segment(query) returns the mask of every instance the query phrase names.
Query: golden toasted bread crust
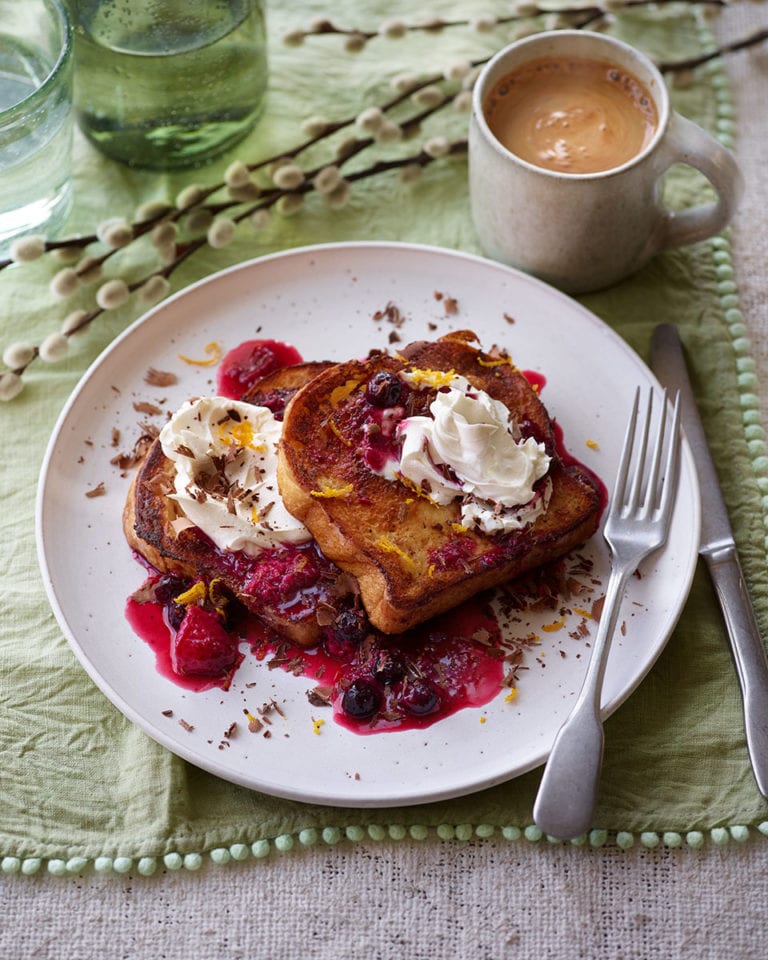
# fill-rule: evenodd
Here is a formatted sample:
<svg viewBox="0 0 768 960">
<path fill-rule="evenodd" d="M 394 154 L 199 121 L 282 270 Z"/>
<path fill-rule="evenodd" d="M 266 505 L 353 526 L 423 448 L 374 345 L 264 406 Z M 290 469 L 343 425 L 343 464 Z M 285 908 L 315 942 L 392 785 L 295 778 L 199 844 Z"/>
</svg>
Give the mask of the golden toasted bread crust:
<svg viewBox="0 0 768 960">
<path fill-rule="evenodd" d="M 399 633 L 462 602 L 469 597 L 560 556 L 587 540 L 598 526 L 600 493 L 587 473 L 576 466 L 565 466 L 556 453 L 552 425 L 545 408 L 525 377 L 504 356 L 483 353 L 470 344 L 476 339 L 470 331 L 461 331 L 436 341 L 411 344 L 398 356 L 381 355 L 337 365 L 322 372 L 297 393 L 286 410 L 278 464 L 278 485 L 287 508 L 308 527 L 325 556 L 358 579 L 361 597 L 371 623 L 384 633 Z M 374 374 L 385 369 L 396 373 L 410 368 L 455 372 L 509 407 L 524 433 L 544 443 L 552 459 L 549 472 L 553 490 L 547 511 L 530 526 L 512 534 L 489 535 L 462 526 L 459 501 L 441 507 L 400 483 L 374 473 L 361 454 L 365 386 Z"/>
<path fill-rule="evenodd" d="M 175 466 L 165 455 L 159 441 L 155 439 L 134 475 L 123 510 L 123 530 L 130 547 L 158 571 L 199 580 L 217 579 L 250 610 L 282 636 L 302 645 L 315 644 L 320 634 L 316 608 L 310 603 L 289 616 L 283 613 L 279 603 L 267 602 L 248 593 L 248 577 L 253 568 L 246 562 L 236 566 L 222 562 L 222 556 L 211 542 L 196 529 L 185 525 L 183 514 L 170 496 L 174 491 Z M 328 363 L 306 363 L 282 369 L 264 378 L 248 391 L 244 399 L 255 404 L 267 401 L 280 417 L 285 403 L 296 390 L 315 374 L 329 367 Z M 338 577 L 338 592 L 351 589 L 348 579 L 329 564 L 323 573 Z"/>
</svg>

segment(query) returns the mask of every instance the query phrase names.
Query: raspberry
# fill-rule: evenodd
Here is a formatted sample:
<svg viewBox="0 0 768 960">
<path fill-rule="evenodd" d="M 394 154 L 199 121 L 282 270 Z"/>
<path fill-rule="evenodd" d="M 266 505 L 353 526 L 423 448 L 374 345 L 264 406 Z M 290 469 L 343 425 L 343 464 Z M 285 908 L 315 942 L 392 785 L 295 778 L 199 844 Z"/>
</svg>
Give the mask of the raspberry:
<svg viewBox="0 0 768 960">
<path fill-rule="evenodd" d="M 217 677 L 222 675 L 234 665 L 237 652 L 236 641 L 225 630 L 216 615 L 196 605 L 191 605 L 187 610 L 171 645 L 171 660 L 173 668 L 178 674 Z"/>
</svg>

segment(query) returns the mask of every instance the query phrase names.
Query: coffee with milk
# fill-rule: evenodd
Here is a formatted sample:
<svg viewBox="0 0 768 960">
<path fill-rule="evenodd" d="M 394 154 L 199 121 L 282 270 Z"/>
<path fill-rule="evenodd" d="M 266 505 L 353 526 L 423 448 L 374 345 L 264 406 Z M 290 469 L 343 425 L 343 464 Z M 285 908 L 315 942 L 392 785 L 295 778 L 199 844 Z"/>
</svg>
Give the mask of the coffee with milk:
<svg viewBox="0 0 768 960">
<path fill-rule="evenodd" d="M 631 73 L 616 64 L 591 58 L 569 57 L 540 57 L 525 63 L 498 81 L 485 101 L 484 110 L 489 128 L 502 145 L 521 159 L 543 168 L 569 174 L 595 173 L 619 167 L 640 153 L 654 137 L 658 124 L 656 106 L 646 87 Z"/>
</svg>

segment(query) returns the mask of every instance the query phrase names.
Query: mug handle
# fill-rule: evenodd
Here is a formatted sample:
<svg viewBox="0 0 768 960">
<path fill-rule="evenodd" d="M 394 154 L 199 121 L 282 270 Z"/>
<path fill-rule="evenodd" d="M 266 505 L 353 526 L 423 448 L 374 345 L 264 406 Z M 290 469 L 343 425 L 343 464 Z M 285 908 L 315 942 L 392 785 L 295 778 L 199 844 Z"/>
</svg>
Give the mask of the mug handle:
<svg viewBox="0 0 768 960">
<path fill-rule="evenodd" d="M 680 162 L 690 165 L 701 172 L 715 189 L 718 197 L 715 201 L 679 211 L 665 211 L 664 221 L 665 227 L 661 232 L 659 249 L 685 245 L 705 239 L 718 233 L 726 226 L 733 216 L 744 191 L 744 179 L 733 155 L 712 136 L 693 122 L 672 111 L 665 141 L 669 156 L 665 169 L 673 163 Z"/>
</svg>

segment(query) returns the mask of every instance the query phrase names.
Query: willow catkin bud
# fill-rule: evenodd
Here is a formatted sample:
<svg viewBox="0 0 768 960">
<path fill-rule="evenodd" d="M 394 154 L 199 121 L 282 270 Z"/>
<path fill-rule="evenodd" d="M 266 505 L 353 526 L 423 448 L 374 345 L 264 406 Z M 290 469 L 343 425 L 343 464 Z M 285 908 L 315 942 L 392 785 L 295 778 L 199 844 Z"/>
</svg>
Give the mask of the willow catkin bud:
<svg viewBox="0 0 768 960">
<path fill-rule="evenodd" d="M 77 269 L 77 273 L 82 283 L 91 283 L 101 279 L 103 272 L 103 265 L 101 259 L 93 256 L 89 256 L 82 259 L 78 265 Z"/>
<path fill-rule="evenodd" d="M 124 218 L 112 218 L 101 223 L 97 228 L 96 234 L 99 239 L 108 246 L 113 249 L 119 249 L 128 245 L 133 238 L 133 229 Z"/>
<path fill-rule="evenodd" d="M 68 353 L 69 347 L 69 343 L 68 338 L 58 331 L 50 334 L 44 339 L 40 345 L 38 353 L 41 360 L 48 363 L 55 362 L 62 359 Z"/>
<path fill-rule="evenodd" d="M 230 218 L 221 216 L 214 219 L 207 232 L 207 243 L 214 249 L 220 249 L 226 247 L 233 241 L 236 231 L 236 223 Z"/>
<path fill-rule="evenodd" d="M 470 27 L 478 33 L 487 33 L 493 31 L 497 25 L 498 21 L 494 15 L 488 14 L 473 17 L 470 21 Z"/>
<path fill-rule="evenodd" d="M 389 120 L 385 120 L 375 132 L 374 136 L 375 142 L 384 144 L 397 142 L 403 138 L 403 128 L 398 124 Z"/>
<path fill-rule="evenodd" d="M 448 155 L 450 151 L 450 142 L 443 136 L 437 136 L 432 138 L 425 143 L 423 148 L 425 153 L 429 156 L 435 159 Z"/>
<path fill-rule="evenodd" d="M 88 314 L 86 310 L 82 309 L 77 309 L 69 313 L 63 320 L 59 331 L 66 336 L 70 336 L 85 325 Z"/>
<path fill-rule="evenodd" d="M 329 165 L 320 170 L 314 179 L 313 184 L 318 193 L 323 194 L 327 194 L 334 190 L 341 180 L 342 176 L 339 168 L 335 165 Z"/>
<path fill-rule="evenodd" d="M 443 103 L 446 98 L 445 93 L 438 87 L 434 85 L 430 85 L 414 92 L 411 96 L 411 100 L 417 105 L 426 108 L 431 108 L 436 107 Z"/>
<path fill-rule="evenodd" d="M 309 137 L 314 138 L 322 135 L 328 131 L 331 125 L 330 121 L 325 116 L 311 116 L 303 121 L 301 125 L 302 132 Z"/>
<path fill-rule="evenodd" d="M 419 77 L 415 73 L 400 73 L 391 79 L 391 86 L 394 91 L 399 94 L 403 94 L 413 90 L 421 82 Z"/>
<path fill-rule="evenodd" d="M 81 283 L 81 279 L 77 271 L 71 267 L 66 267 L 55 274 L 50 283 L 50 289 L 52 294 L 59 299 L 64 299 L 73 295 L 79 288 Z"/>
<path fill-rule="evenodd" d="M 204 199 L 205 193 L 204 189 L 200 185 L 192 184 L 183 189 L 178 195 L 176 199 L 176 207 L 180 210 L 186 210 L 198 204 Z"/>
<path fill-rule="evenodd" d="M 325 195 L 325 199 L 328 205 L 331 209 L 339 209 L 346 205 L 351 193 L 351 186 L 348 180 L 342 179 L 333 190 Z"/>
<path fill-rule="evenodd" d="M 166 221 L 158 224 L 153 228 L 150 234 L 151 241 L 154 246 L 160 247 L 168 243 L 175 242 L 177 236 L 178 230 L 176 223 L 170 221 Z"/>
<path fill-rule="evenodd" d="M 298 165 L 290 163 L 282 166 L 277 169 L 273 176 L 273 182 L 278 189 L 285 190 L 297 189 L 305 180 L 305 175 L 303 170 Z"/>
<path fill-rule="evenodd" d="M 236 188 L 241 187 L 250 182 L 250 172 L 246 164 L 239 160 L 234 160 L 227 168 L 224 174 L 224 182 L 227 187 L 232 188 Z"/>
<path fill-rule="evenodd" d="M 378 31 L 380 35 L 389 39 L 399 39 L 406 35 L 407 30 L 407 26 L 405 22 L 401 20 L 392 18 L 382 22 Z"/>
<path fill-rule="evenodd" d="M 10 253 L 10 259 L 17 263 L 30 262 L 36 260 L 45 253 L 46 247 L 46 241 L 44 236 L 32 234 L 17 239 L 11 244 Z"/>
<path fill-rule="evenodd" d="M 166 277 L 158 274 L 147 279 L 138 290 L 139 299 L 146 304 L 150 304 L 158 302 L 167 296 L 170 290 L 170 283 Z"/>
<path fill-rule="evenodd" d="M 345 37 L 344 44 L 345 51 L 349 53 L 357 53 L 363 50 L 368 39 L 361 33 L 355 32 Z"/>
<path fill-rule="evenodd" d="M 421 165 L 417 163 L 411 163 L 401 168 L 399 175 L 401 182 L 408 184 L 414 183 L 420 179 L 424 170 Z"/>
<path fill-rule="evenodd" d="M 207 231 L 213 220 L 213 216 L 212 212 L 204 207 L 196 207 L 183 217 L 183 226 L 186 231 L 193 235 L 200 234 Z"/>
<path fill-rule="evenodd" d="M 445 79 L 451 81 L 457 81 L 461 80 L 468 75 L 472 68 L 472 63 L 468 60 L 460 60 L 452 63 L 445 69 L 444 74 Z"/>
<path fill-rule="evenodd" d="M 255 182 L 250 180 L 240 186 L 231 186 L 227 188 L 229 196 L 238 203 L 249 202 L 259 198 L 262 192 L 260 186 Z"/>
<path fill-rule="evenodd" d="M 297 28 L 284 33 L 282 39 L 284 44 L 288 46 L 295 47 L 301 46 L 304 42 L 305 36 L 304 30 Z"/>
<path fill-rule="evenodd" d="M 13 399 L 20 393 L 23 388 L 23 381 L 20 375 L 10 371 L 0 374 L 0 401 L 9 401 Z"/>
<path fill-rule="evenodd" d="M 359 129 L 369 133 L 375 133 L 385 121 L 385 115 L 380 107 L 376 106 L 372 106 L 364 109 L 357 116 L 355 122 Z"/>
<path fill-rule="evenodd" d="M 83 253 L 83 247 L 75 245 L 67 245 L 55 249 L 52 254 L 54 259 L 61 264 L 73 264 L 80 260 Z"/>
<path fill-rule="evenodd" d="M 4 364 L 12 370 L 25 366 L 31 361 L 35 354 L 35 347 L 31 344 L 24 342 L 16 342 L 8 345 L 3 352 L 2 359 Z"/>
<path fill-rule="evenodd" d="M 272 218 L 269 210 L 265 209 L 260 209 L 253 212 L 249 217 L 249 221 L 253 229 L 258 231 L 266 228 L 270 223 Z"/>
<path fill-rule="evenodd" d="M 111 310 L 119 308 L 127 302 L 130 295 L 130 291 L 127 283 L 122 278 L 115 278 L 108 281 L 99 288 L 96 295 L 96 303 L 104 310 Z"/>
<path fill-rule="evenodd" d="M 165 201 L 159 200 L 153 200 L 141 204 L 136 210 L 134 216 L 137 223 L 142 223 L 148 221 L 153 221 L 169 212 L 173 207 Z"/>
<path fill-rule="evenodd" d="M 276 206 L 277 212 L 284 217 L 289 217 L 301 210 L 304 204 L 304 194 L 287 194 L 278 200 Z"/>
<path fill-rule="evenodd" d="M 457 112 L 461 113 L 470 112 L 472 105 L 472 92 L 469 90 L 461 90 L 453 99 L 452 106 Z"/>
</svg>

